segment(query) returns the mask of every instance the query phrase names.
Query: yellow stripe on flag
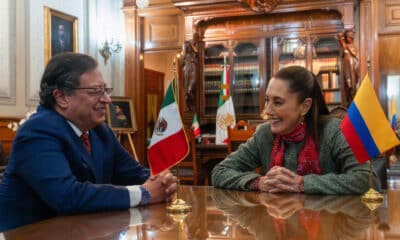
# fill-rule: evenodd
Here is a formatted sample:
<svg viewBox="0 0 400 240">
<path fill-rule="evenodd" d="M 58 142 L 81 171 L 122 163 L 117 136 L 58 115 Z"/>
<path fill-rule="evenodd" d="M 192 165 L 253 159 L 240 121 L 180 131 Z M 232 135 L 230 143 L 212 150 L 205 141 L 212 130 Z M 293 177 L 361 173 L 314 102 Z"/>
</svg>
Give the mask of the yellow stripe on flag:
<svg viewBox="0 0 400 240">
<path fill-rule="evenodd" d="M 395 105 L 394 97 L 392 96 L 390 99 L 390 116 L 393 116 L 395 113 L 396 112 Z"/>
<path fill-rule="evenodd" d="M 372 86 L 371 81 L 367 73 L 354 99 L 354 102 L 358 109 L 368 128 L 371 135 L 374 140 L 376 145 L 381 153 L 393 147 L 393 145 L 400 144 L 399 140 L 398 140 L 390 126 L 389 122 L 384 113 L 374 90 Z"/>
</svg>

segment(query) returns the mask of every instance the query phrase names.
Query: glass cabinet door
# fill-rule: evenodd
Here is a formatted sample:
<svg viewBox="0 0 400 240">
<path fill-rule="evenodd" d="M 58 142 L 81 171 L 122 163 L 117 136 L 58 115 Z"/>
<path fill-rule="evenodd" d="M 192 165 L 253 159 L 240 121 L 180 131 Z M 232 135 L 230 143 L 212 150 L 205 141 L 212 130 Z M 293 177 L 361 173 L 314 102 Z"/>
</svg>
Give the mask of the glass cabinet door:
<svg viewBox="0 0 400 240">
<path fill-rule="evenodd" d="M 240 42 L 233 47 L 233 80 L 231 83 L 231 91 L 236 115 L 249 114 L 253 114 L 258 115 L 260 111 L 259 101 L 260 95 L 259 65 L 259 41 L 255 42 Z"/>
<path fill-rule="evenodd" d="M 339 41 L 336 37 L 331 35 L 332 36 L 317 36 L 311 37 L 313 48 L 312 71 L 318 78 L 321 87 L 323 91 L 325 100 L 329 108 L 332 108 L 336 106 L 341 104 L 340 77 L 340 45 Z"/>
<path fill-rule="evenodd" d="M 203 86 L 203 93 L 204 93 L 201 97 L 203 98 L 202 102 L 205 103 L 202 105 L 203 115 L 215 115 L 217 111 L 218 103 L 220 88 L 220 83 L 222 75 L 224 59 L 224 55 L 228 53 L 228 49 L 221 43 L 210 43 L 205 47 L 204 60 L 204 68 L 203 73 L 204 77 Z"/>
<path fill-rule="evenodd" d="M 204 55 L 204 67 L 203 74 L 204 78 L 203 85 L 203 100 L 202 113 L 210 118 L 215 118 L 217 112 L 220 84 L 223 68 L 224 56 L 227 56 L 227 64 L 230 74 L 230 92 L 232 97 L 235 110 L 236 119 L 245 119 L 251 115 L 255 116 L 259 116 L 260 108 L 260 91 L 259 68 L 259 44 L 260 40 L 253 41 L 228 41 L 224 43 L 207 43 Z"/>
<path fill-rule="evenodd" d="M 306 67 L 307 60 L 306 62 L 307 56 L 307 44 L 305 40 L 301 38 L 282 38 L 278 40 L 279 48 L 279 69 L 290 66 L 295 65 L 299 65 L 305 67 Z"/>
</svg>

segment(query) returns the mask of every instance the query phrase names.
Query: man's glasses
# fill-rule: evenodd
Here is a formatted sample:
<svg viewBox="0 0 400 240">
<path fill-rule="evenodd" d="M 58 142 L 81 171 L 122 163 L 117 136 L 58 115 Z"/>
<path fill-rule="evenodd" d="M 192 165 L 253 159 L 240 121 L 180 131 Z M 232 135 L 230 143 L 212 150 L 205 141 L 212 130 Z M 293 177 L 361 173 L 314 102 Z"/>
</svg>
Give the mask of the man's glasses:
<svg viewBox="0 0 400 240">
<path fill-rule="evenodd" d="M 98 86 L 100 87 L 82 87 L 72 88 L 75 90 L 88 90 L 87 94 L 88 93 L 91 96 L 96 97 L 100 97 L 104 95 L 105 94 L 107 94 L 107 96 L 111 96 L 111 94 L 113 90 L 113 88 L 102 87 Z"/>
</svg>

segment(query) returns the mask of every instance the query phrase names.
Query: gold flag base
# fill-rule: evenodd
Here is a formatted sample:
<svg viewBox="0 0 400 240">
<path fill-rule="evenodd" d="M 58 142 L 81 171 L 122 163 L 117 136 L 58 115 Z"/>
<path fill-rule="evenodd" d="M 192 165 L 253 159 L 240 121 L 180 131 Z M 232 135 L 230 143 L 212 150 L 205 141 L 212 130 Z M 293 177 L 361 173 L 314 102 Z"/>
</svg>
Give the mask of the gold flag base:
<svg viewBox="0 0 400 240">
<path fill-rule="evenodd" d="M 383 196 L 378 192 L 372 188 L 371 188 L 361 197 L 361 201 L 371 210 L 374 210 L 380 206 L 382 204 L 383 200 Z"/>
<path fill-rule="evenodd" d="M 184 200 L 177 198 L 168 206 L 166 208 L 169 213 L 185 213 L 190 211 L 191 210 L 191 206 L 184 201 Z"/>
</svg>

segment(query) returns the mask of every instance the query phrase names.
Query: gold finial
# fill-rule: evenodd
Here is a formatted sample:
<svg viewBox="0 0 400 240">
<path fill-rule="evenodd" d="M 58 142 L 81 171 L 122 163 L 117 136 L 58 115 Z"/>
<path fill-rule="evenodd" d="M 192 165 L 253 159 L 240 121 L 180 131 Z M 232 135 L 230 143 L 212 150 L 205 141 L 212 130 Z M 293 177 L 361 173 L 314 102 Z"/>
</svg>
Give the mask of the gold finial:
<svg viewBox="0 0 400 240">
<path fill-rule="evenodd" d="M 168 212 L 174 214 L 185 213 L 190 211 L 191 210 L 191 206 L 188 204 L 182 199 L 180 199 L 180 188 L 179 171 L 177 166 L 177 173 L 178 177 L 177 184 L 177 190 L 176 194 L 177 196 L 175 200 L 168 206 L 166 207 Z"/>
<path fill-rule="evenodd" d="M 371 210 L 374 210 L 382 204 L 383 200 L 383 196 L 373 188 L 373 175 L 372 158 L 369 162 L 370 169 L 369 170 L 369 181 L 370 189 L 361 197 L 361 201 Z"/>
</svg>

